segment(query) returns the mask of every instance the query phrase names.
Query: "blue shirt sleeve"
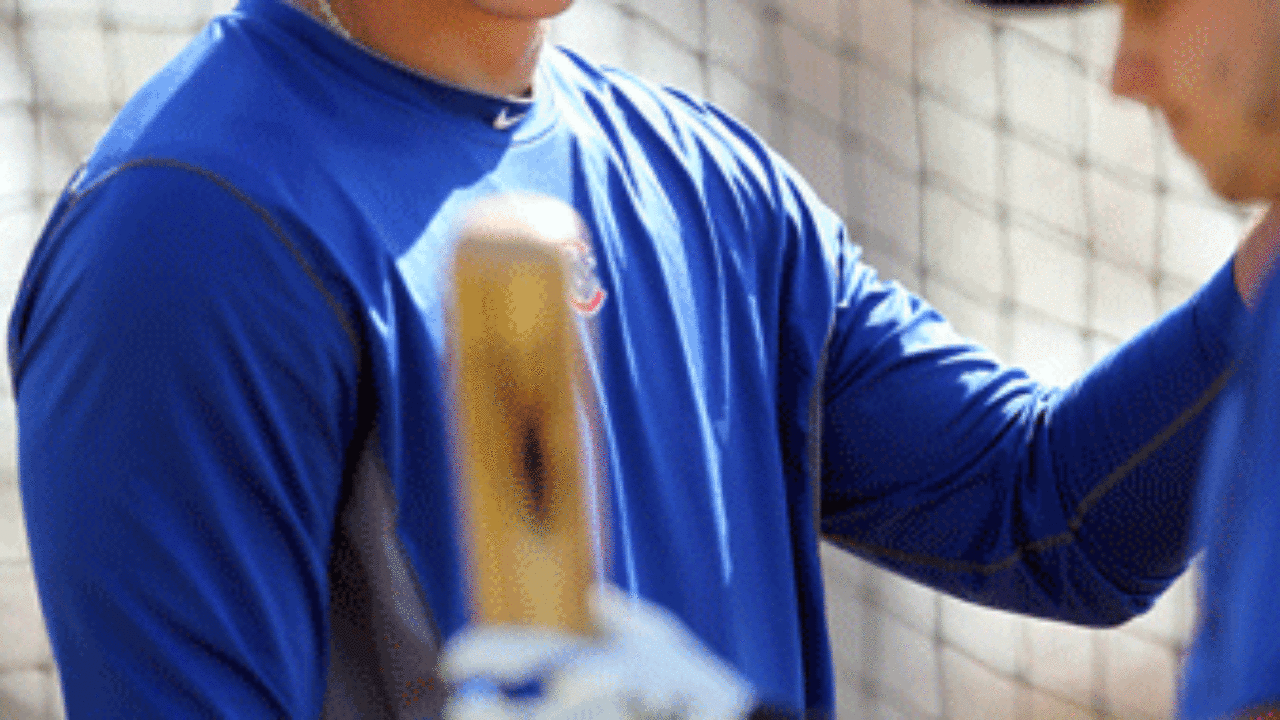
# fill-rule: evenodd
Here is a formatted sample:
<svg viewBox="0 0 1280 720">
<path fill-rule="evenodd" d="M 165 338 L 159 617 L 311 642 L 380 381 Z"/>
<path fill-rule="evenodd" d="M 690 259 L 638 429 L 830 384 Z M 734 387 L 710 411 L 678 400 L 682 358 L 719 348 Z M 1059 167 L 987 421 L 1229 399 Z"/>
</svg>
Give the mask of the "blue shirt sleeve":
<svg viewBox="0 0 1280 720">
<path fill-rule="evenodd" d="M 1227 717 L 1263 717 L 1262 707 L 1280 713 L 1280 624 L 1276 618 L 1276 600 L 1280 591 L 1280 391 L 1280 282 L 1272 280 L 1253 317 L 1242 322 L 1240 370 L 1227 389 L 1215 420 L 1205 464 L 1197 515 L 1197 534 L 1205 546 L 1200 582 L 1199 621 L 1185 668 L 1181 716 L 1191 720 Z"/>
<path fill-rule="evenodd" d="M 328 551 L 350 435 L 355 423 L 357 357 L 350 325 L 274 218 L 219 178 L 175 163 L 145 162 L 124 166 L 85 190 L 65 195 L 33 257 L 10 326 L 10 352 L 18 409 L 21 488 L 38 588 L 71 717 L 130 718 L 226 717 L 316 717 L 321 706 L 326 666 Z"/>
<path fill-rule="evenodd" d="M 1243 310 L 1227 265 L 1194 297 L 1097 364 L 1077 382 L 1064 389 L 1045 387 L 957 334 L 934 309 L 893 282 L 883 282 L 846 247 L 824 387 L 822 529 L 829 538 L 871 561 L 957 596 L 990 606 L 1090 625 L 1114 625 L 1142 612 L 1183 569 L 1190 555 L 1191 506 L 1209 409 L 1231 370 L 1227 327 Z"/>
</svg>

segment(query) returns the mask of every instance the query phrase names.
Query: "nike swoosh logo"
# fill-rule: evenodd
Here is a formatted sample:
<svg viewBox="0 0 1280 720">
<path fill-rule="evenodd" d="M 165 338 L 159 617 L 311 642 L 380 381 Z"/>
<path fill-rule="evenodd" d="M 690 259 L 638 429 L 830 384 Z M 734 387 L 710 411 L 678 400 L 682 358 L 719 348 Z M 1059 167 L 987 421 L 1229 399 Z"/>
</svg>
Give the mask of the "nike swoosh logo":
<svg viewBox="0 0 1280 720">
<path fill-rule="evenodd" d="M 508 109 L 504 107 L 498 115 L 494 119 L 492 124 L 495 130 L 506 130 L 511 128 L 523 118 L 525 114 L 513 115 L 515 116 L 508 115 Z"/>
</svg>

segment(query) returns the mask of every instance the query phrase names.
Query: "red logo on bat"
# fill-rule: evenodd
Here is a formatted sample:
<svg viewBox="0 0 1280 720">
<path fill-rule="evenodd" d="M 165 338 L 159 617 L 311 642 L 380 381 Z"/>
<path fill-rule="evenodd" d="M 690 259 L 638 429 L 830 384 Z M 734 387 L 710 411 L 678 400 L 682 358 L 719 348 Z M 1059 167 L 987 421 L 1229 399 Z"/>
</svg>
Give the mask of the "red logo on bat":
<svg viewBox="0 0 1280 720">
<path fill-rule="evenodd" d="M 569 254 L 572 262 L 572 274 L 570 292 L 570 303 L 579 314 L 586 316 L 596 315 L 606 298 L 606 293 L 596 273 L 597 263 L 591 246 L 583 240 L 574 240 L 563 245 L 564 251 Z"/>
</svg>

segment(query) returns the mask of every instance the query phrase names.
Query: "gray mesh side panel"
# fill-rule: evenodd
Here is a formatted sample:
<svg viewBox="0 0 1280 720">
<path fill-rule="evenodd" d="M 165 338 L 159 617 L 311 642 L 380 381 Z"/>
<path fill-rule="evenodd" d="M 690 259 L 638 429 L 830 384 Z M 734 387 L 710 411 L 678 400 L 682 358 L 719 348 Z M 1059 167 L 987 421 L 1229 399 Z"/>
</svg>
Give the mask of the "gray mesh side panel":
<svg viewBox="0 0 1280 720">
<path fill-rule="evenodd" d="M 330 584 L 330 660 L 322 720 L 424 719 L 441 717 L 446 688 L 436 674 L 440 636 L 395 533 L 395 502 L 375 429 L 363 447 L 349 494 L 340 511 L 329 568 Z"/>
</svg>

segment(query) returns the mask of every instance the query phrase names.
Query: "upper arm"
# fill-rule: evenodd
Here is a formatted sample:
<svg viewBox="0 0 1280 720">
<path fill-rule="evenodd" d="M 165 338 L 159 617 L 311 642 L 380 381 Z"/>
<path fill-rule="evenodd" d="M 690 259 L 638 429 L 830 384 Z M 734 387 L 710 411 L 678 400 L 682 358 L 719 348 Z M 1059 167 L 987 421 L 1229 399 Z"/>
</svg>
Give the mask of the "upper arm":
<svg viewBox="0 0 1280 720">
<path fill-rule="evenodd" d="M 304 717 L 318 713 L 323 690 L 329 542 L 354 415 L 357 358 L 350 322 L 270 216 L 225 182 L 187 168 L 142 165 L 124 169 L 77 196 L 38 248 L 12 321 L 11 350 L 18 408 L 20 481 L 38 586 L 72 717 Z"/>
<path fill-rule="evenodd" d="M 837 314 L 825 383 L 823 505 L 827 532 L 864 544 L 913 550 L 971 543 L 974 538 L 958 536 L 959 523 L 925 526 L 900 521 L 944 502 L 959 502 L 971 517 L 994 513 L 1011 498 L 1012 484 L 982 484 L 983 470 L 1010 478 L 1025 457 L 1020 453 L 1029 416 L 1033 418 L 1052 393 L 1032 382 L 1022 371 L 1002 365 L 990 352 L 959 336 L 937 311 L 893 281 L 882 281 L 868 265 L 854 264 Z M 905 531 L 916 537 L 908 544 L 898 536 Z"/>
</svg>

